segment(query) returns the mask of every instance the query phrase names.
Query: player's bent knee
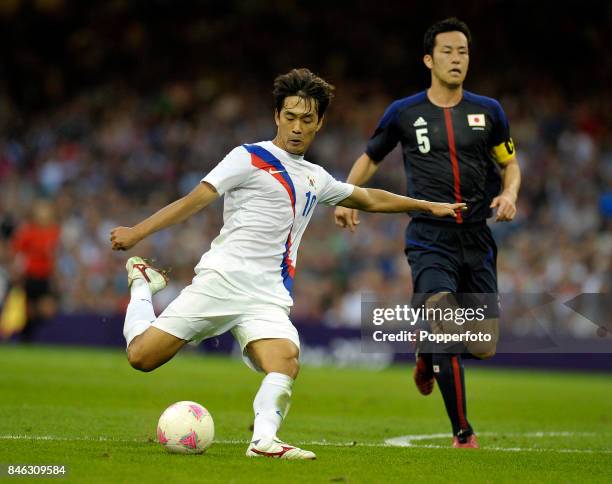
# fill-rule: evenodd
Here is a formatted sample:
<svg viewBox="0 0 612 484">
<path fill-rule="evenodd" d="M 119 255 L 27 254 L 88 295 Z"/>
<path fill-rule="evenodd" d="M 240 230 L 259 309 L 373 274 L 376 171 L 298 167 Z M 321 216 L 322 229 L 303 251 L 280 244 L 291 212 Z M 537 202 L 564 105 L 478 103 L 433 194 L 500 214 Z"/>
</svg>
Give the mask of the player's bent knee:
<svg viewBox="0 0 612 484">
<path fill-rule="evenodd" d="M 498 318 L 491 318 L 470 327 L 473 333 L 480 333 L 489 336 L 489 341 L 470 343 L 466 344 L 468 351 L 476 358 L 483 360 L 492 358 L 496 353 L 497 344 L 499 339 L 499 322 Z"/>
<path fill-rule="evenodd" d="M 470 348 L 468 347 L 469 351 L 476 359 L 484 360 L 492 358 L 496 353 L 496 342 L 495 342 L 479 347 L 478 346 Z"/>
<path fill-rule="evenodd" d="M 479 359 L 483 360 L 492 358 L 496 353 L 496 350 L 497 349 L 493 348 L 483 353 L 478 353 L 476 352 L 472 353 L 473 356 Z"/>
<path fill-rule="evenodd" d="M 159 366 L 139 345 L 131 345 L 128 348 L 127 355 L 128 361 L 133 368 L 143 372 L 149 372 L 153 370 Z"/>
</svg>

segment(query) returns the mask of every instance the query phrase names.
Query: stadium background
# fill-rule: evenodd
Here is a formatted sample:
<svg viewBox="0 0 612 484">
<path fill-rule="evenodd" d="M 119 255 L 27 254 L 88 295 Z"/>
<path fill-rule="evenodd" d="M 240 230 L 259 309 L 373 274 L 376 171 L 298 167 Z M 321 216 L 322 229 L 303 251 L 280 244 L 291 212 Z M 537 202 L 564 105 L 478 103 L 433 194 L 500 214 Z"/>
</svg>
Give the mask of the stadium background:
<svg viewBox="0 0 612 484">
<path fill-rule="evenodd" d="M 421 63 L 423 30 L 433 21 L 454 14 L 468 22 L 475 36 L 466 88 L 499 99 L 507 112 L 523 172 L 517 219 L 511 224 L 491 224 L 499 246 L 500 292 L 548 292 L 565 298 L 584 292 L 610 292 L 612 261 L 612 155 L 609 39 L 612 28 L 612 6 L 605 2 L 569 2 L 561 6 L 549 2 L 501 1 L 436 2 L 434 9 L 424 2 L 227 1 L 223 2 L 14 0 L 0 2 L 0 301 L 22 276 L 13 244 L 20 227 L 31 218 L 35 199 L 50 202 L 61 235 L 52 277 L 57 296 L 57 315 L 33 338 L 44 342 L 46 326 L 81 327 L 83 339 L 114 321 L 112 343 L 121 342 L 120 319 L 128 300 L 124 266 L 126 254 L 109 251 L 108 232 L 115 225 L 130 225 L 191 189 L 233 146 L 274 136 L 270 90 L 273 77 L 294 67 L 307 66 L 338 87 L 324 127 L 307 156 L 343 180 L 389 101 L 425 88 L 430 76 Z M 297 265 L 293 320 L 306 332 L 316 328 L 359 326 L 360 294 L 365 291 L 405 297 L 411 289 L 409 269 L 403 255 L 403 234 L 407 216 L 367 215 L 355 236 L 334 228 L 332 210 L 319 207 L 302 244 Z M 171 286 L 156 297 L 157 308 L 163 308 L 192 277 L 193 267 L 222 225 L 221 201 L 184 224 L 157 234 L 134 251 L 173 268 Z M 402 193 L 406 184 L 398 150 L 384 162 L 372 184 Z M 569 311 L 554 317 L 572 317 Z"/>
<path fill-rule="evenodd" d="M 524 175 L 517 220 L 510 224 L 492 224 L 499 246 L 500 287 L 503 292 L 551 294 L 564 301 L 582 292 L 610 293 L 612 239 L 611 36 L 612 6 L 606 1 L 396 1 L 362 2 L 106 0 L 0 0 L 0 305 L 0 341 L 4 317 L 24 276 L 15 246 L 43 199 L 52 210 L 60 239 L 51 273 L 57 293 L 57 315 L 40 325 L 28 346 L 18 334 L 0 343 L 0 481 L 8 464 L 67 464 L 66 482 L 306 482 L 593 482 L 610 483 L 612 427 L 610 417 L 612 351 L 592 353 L 612 338 L 596 336 L 595 325 L 579 324 L 570 308 L 557 305 L 540 320 L 571 330 L 592 354 L 497 354 L 491 361 L 475 363 L 466 373 L 470 413 L 483 449 L 475 452 L 450 449 L 450 430 L 440 392 L 421 398 L 411 381 L 411 365 L 392 365 L 375 372 L 364 368 L 356 325 L 361 291 L 408 298 L 411 288 L 402 242 L 407 216 L 367 215 L 354 236 L 335 228 L 331 209 L 319 208 L 301 247 L 296 276 L 296 305 L 292 315 L 299 327 L 307 364 L 295 386 L 291 413 L 279 436 L 318 453 L 317 463 L 246 460 L 243 455 L 253 417 L 251 401 L 262 379 L 239 361 L 186 349 L 163 368 L 145 375 L 132 369 L 125 359 L 121 326 L 128 295 L 124 266 L 126 254 L 109 251 L 108 232 L 112 226 L 131 224 L 189 190 L 232 146 L 274 136 L 270 89 L 274 76 L 296 66 L 307 66 L 337 86 L 337 96 L 308 157 L 344 179 L 388 102 L 426 87 L 430 77 L 421 62 L 423 30 L 433 21 L 455 14 L 469 23 L 475 36 L 466 88 L 501 100 L 508 114 Z M 221 201 L 187 223 L 159 233 L 137 249 L 172 268 L 173 285 L 155 300 L 161 309 L 191 277 L 194 265 L 221 226 Z M 155 440 L 155 424 L 164 408 L 180 399 L 202 402 L 215 418 L 215 443 L 203 457 L 167 455 Z M 399 154 L 395 151 L 376 174 L 375 185 L 401 192 L 406 184 Z M 565 366 L 565 371 L 492 367 L 509 364 Z M 232 351 L 231 337 L 212 342 L 204 349 Z M 389 365 L 384 355 L 366 362 L 379 368 Z M 389 438 L 407 441 L 410 447 L 387 446 Z M 583 366 L 592 371 L 566 371 Z"/>
</svg>

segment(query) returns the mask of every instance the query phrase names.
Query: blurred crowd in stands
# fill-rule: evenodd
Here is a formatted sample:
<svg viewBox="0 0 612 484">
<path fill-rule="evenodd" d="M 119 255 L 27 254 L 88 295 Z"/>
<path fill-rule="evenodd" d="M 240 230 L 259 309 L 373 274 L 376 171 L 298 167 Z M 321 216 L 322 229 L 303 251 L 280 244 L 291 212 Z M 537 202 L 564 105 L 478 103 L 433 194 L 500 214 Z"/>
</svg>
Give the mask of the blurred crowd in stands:
<svg viewBox="0 0 612 484">
<path fill-rule="evenodd" d="M 204 69 L 186 79 L 159 78 L 142 66 L 138 72 L 146 79 L 147 89 L 110 72 L 98 83 L 88 80 L 81 89 L 71 89 L 58 97 L 53 89 L 62 84 L 58 71 L 44 71 L 41 83 L 48 99 L 28 105 L 26 95 L 16 96 L 14 86 L 0 86 L 0 302 L 10 285 L 34 279 L 48 279 L 57 312 L 115 314 L 123 312 L 129 298 L 124 263 L 132 253 L 156 259 L 160 265 L 172 268 L 170 287 L 155 297 L 158 308 L 163 308 L 193 276 L 193 267 L 222 226 L 222 200 L 183 224 L 158 233 L 129 253 L 112 253 L 108 238 L 112 226 L 133 224 L 192 189 L 207 172 L 235 145 L 272 138 L 275 131 L 270 90 L 273 77 L 282 70 L 259 72 L 247 78 Z M 550 76 L 531 71 L 524 79 L 513 69 L 512 77 L 523 81 L 520 89 L 508 88 L 504 71 L 491 71 L 482 63 L 474 65 L 466 86 L 469 90 L 499 98 L 507 113 L 523 173 L 517 218 L 511 224 L 491 224 L 499 246 L 498 264 L 500 292 L 543 292 L 568 297 L 583 292 L 610 292 L 612 266 L 612 118 L 609 93 L 596 86 L 572 96 Z M 359 325 L 360 294 L 370 292 L 408 298 L 411 292 L 410 270 L 403 254 L 403 236 L 408 216 L 362 214 L 362 222 L 355 234 L 335 228 L 332 209 L 319 207 L 303 240 L 297 261 L 293 319 L 303 324 Z M 338 178 L 344 180 L 389 102 L 427 86 L 421 69 L 400 88 L 396 80 L 387 84 L 374 68 L 369 77 L 355 79 L 341 69 L 330 69 L 337 92 L 324 126 L 306 158 L 322 165 Z M 406 191 L 401 155 L 397 149 L 383 163 L 371 185 L 401 193 Z M 134 46 L 153 41 L 125 20 Z M 418 46 L 409 51 L 418 60 Z M 326 77 L 325 66 L 318 72 Z"/>
</svg>

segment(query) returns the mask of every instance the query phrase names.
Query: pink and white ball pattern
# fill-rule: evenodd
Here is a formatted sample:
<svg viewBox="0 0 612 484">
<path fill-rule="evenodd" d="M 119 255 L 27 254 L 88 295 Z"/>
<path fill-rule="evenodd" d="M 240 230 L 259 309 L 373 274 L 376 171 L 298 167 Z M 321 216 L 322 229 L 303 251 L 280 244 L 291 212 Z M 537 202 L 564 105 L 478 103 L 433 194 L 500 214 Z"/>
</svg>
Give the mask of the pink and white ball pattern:
<svg viewBox="0 0 612 484">
<path fill-rule="evenodd" d="M 157 440 L 169 453 L 198 454 L 204 452 L 212 443 L 214 436 L 214 423 L 212 417 L 205 407 L 195 402 L 189 401 L 181 401 L 171 405 L 161 414 L 157 428 Z"/>
</svg>

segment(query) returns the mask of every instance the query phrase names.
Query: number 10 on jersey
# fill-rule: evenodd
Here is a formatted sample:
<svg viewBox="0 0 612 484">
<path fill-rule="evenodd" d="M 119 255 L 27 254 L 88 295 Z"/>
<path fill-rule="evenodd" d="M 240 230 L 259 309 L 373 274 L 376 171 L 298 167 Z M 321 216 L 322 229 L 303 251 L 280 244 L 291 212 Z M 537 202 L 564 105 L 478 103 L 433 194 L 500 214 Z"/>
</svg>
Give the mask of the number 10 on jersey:
<svg viewBox="0 0 612 484">
<path fill-rule="evenodd" d="M 306 193 L 306 201 L 302 214 L 302 216 L 306 216 L 309 214 L 313 207 L 316 201 L 316 195 L 312 195 L 310 191 Z"/>
</svg>

